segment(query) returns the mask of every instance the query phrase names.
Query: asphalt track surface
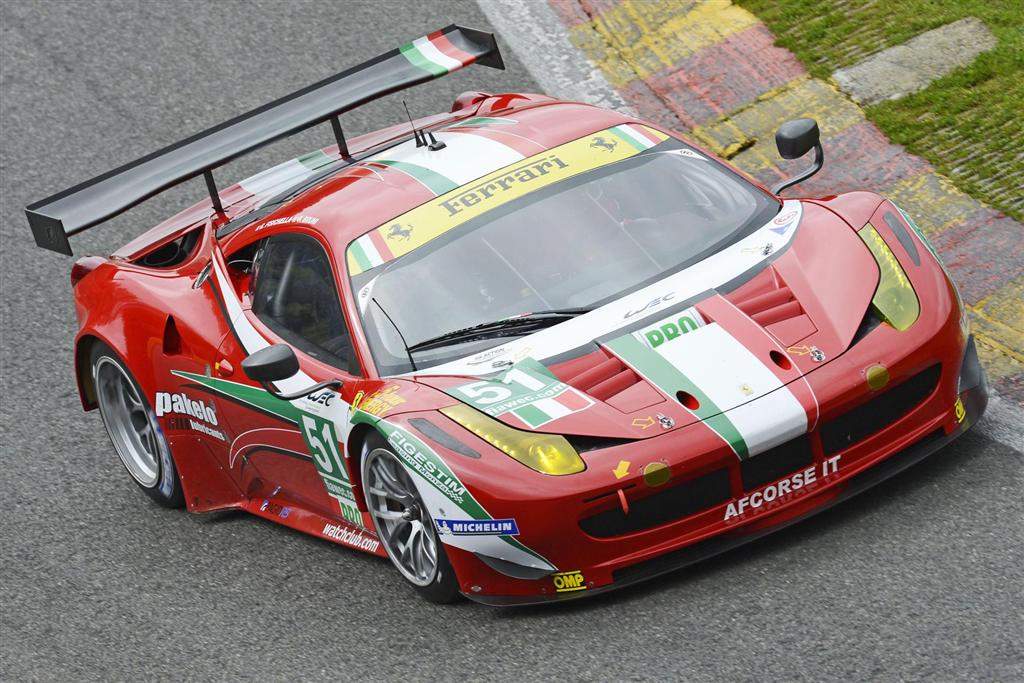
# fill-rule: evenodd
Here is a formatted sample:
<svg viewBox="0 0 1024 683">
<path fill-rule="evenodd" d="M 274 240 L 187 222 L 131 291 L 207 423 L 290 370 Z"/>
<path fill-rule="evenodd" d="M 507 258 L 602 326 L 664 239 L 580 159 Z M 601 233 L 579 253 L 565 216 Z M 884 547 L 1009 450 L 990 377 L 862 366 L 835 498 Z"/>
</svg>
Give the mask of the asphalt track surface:
<svg viewBox="0 0 1024 683">
<path fill-rule="evenodd" d="M 0 680 L 250 679 L 279 680 L 349 679 L 690 680 L 832 679 L 1021 680 L 1024 570 L 1022 527 L 1022 454 L 987 437 L 984 424 L 941 453 L 851 502 L 734 552 L 642 586 L 588 601 L 549 608 L 492 609 L 468 603 L 446 608 L 427 605 L 411 593 L 387 563 L 242 514 L 189 515 L 156 507 L 134 488 L 112 451 L 97 414 L 81 412 L 70 370 L 74 323 L 68 280 L 69 260 L 33 247 L 22 206 L 453 21 L 486 29 L 478 6 L 457 1 L 405 6 L 374 3 L 4 3 L 0 9 L 2 140 L 2 453 L 0 457 Z M 442 111 L 459 91 L 536 88 L 509 53 L 507 73 L 470 69 L 405 95 L 413 112 Z M 203 192 L 197 182 L 167 194 L 74 241 L 77 253 L 106 253 Z M 238 178 L 330 141 L 325 130 L 305 134 L 234 164 Z M 357 133 L 400 118 L 398 98 L 345 115 L 346 129 Z"/>
</svg>

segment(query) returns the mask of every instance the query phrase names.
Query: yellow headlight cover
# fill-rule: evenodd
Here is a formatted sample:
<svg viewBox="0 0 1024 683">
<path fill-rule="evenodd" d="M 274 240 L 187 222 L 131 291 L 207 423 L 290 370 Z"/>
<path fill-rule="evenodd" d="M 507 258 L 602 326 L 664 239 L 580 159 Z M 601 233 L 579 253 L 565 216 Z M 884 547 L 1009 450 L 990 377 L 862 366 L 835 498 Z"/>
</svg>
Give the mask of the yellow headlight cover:
<svg viewBox="0 0 1024 683">
<path fill-rule="evenodd" d="M 475 409 L 463 404 L 440 409 L 442 413 L 519 462 L 541 473 L 551 475 L 567 475 L 583 471 L 586 465 L 575 450 L 563 436 L 553 434 L 535 433 L 515 429 Z"/>
<path fill-rule="evenodd" d="M 915 292 L 900 263 L 876 229 L 870 223 L 857 232 L 875 258 L 880 270 L 880 280 L 871 303 L 883 321 L 900 331 L 908 329 L 917 319 L 920 313 L 920 304 Z"/>
</svg>

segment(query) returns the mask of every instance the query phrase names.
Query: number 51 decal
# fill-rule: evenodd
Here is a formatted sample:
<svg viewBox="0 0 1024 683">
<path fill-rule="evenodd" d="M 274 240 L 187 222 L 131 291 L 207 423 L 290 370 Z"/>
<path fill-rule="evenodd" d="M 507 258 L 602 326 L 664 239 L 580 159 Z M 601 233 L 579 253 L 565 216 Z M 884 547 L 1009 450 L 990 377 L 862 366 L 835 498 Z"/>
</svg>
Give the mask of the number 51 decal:
<svg viewBox="0 0 1024 683">
<path fill-rule="evenodd" d="M 301 417 L 302 434 L 328 494 L 338 500 L 343 518 L 347 521 L 362 527 L 362 516 L 357 507 L 344 460 L 339 451 L 339 443 L 333 425 L 330 421 L 314 415 L 304 413 Z"/>
</svg>

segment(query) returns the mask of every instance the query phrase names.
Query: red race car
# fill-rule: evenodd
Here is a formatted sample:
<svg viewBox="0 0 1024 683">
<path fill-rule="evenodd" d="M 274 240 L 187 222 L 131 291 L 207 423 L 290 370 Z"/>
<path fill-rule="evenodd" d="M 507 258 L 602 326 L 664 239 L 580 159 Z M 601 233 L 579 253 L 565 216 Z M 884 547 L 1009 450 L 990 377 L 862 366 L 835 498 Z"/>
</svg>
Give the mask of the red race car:
<svg viewBox="0 0 1024 683">
<path fill-rule="evenodd" d="M 474 63 L 504 68 L 493 35 L 453 25 L 26 208 L 37 244 L 70 255 L 69 238 L 182 181 L 204 176 L 210 197 L 160 224 L 109 257 L 79 258 L 70 271 L 80 329 L 75 346 L 75 374 L 85 410 L 99 409 L 116 451 L 137 485 L 159 504 L 199 512 L 235 507 L 333 542 L 389 558 L 405 579 L 430 601 L 445 602 L 462 595 L 487 604 L 512 605 L 577 598 L 632 584 L 736 546 L 820 511 L 910 466 L 964 432 L 986 408 L 987 389 L 959 294 L 920 230 L 896 205 L 869 191 L 796 201 L 778 194 L 823 166 L 818 127 L 810 118 L 786 122 L 776 134 L 779 153 L 793 160 L 815 151 L 812 168 L 771 191 L 675 133 L 618 113 L 538 95 L 464 93 L 447 112 L 346 140 L 338 116 L 361 104 Z M 242 154 L 316 124 L 330 124 L 335 144 L 218 191 L 211 171 Z"/>
</svg>

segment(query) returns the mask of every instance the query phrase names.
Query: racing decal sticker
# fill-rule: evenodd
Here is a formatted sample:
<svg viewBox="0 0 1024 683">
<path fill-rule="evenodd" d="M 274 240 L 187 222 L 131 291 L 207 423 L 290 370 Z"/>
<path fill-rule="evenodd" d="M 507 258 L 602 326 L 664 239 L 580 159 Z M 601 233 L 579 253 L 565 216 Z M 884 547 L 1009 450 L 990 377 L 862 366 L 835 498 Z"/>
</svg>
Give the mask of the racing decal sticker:
<svg viewBox="0 0 1024 683">
<path fill-rule="evenodd" d="M 610 341 L 607 346 L 638 373 L 650 381 L 668 396 L 677 399 L 692 413 L 725 440 L 740 459 L 746 459 L 805 432 L 807 428 L 806 411 L 788 387 L 760 360 L 720 325 L 712 323 L 666 340 L 652 349 L 641 333 L 629 334 Z"/>
<path fill-rule="evenodd" d="M 476 58 L 453 45 L 444 33 L 439 31 L 417 39 L 400 47 L 399 51 L 413 66 L 427 72 L 433 76 L 443 76 L 473 63 Z"/>
<path fill-rule="evenodd" d="M 747 513 L 760 511 L 761 507 L 773 507 L 786 501 L 793 496 L 815 486 L 819 479 L 824 480 L 838 473 L 841 454 L 824 460 L 820 465 L 812 465 L 797 471 L 780 480 L 756 490 L 728 504 L 722 521 L 728 522 Z"/>
<path fill-rule="evenodd" d="M 367 394 L 361 391 L 355 395 L 351 408 L 352 410 L 359 409 L 372 415 L 379 417 L 398 406 L 406 403 L 406 399 L 399 395 L 400 385 L 392 384 Z"/>
<path fill-rule="evenodd" d="M 345 460 L 344 445 L 334 416 L 338 410 L 347 415 L 348 404 L 343 402 L 334 391 L 325 390 L 306 398 L 291 402 L 278 399 L 263 389 L 218 378 L 175 370 L 174 375 L 197 383 L 214 392 L 273 416 L 294 424 L 298 427 L 328 494 L 337 500 L 342 517 L 347 521 L 358 526 L 364 526 L 361 513 L 357 507 Z"/>
<path fill-rule="evenodd" d="M 436 519 L 435 523 L 439 534 L 470 535 L 516 536 L 520 533 L 515 519 L 471 520 Z"/>
<path fill-rule="evenodd" d="M 303 411 L 300 418 L 303 437 L 313 457 L 314 462 L 328 494 L 337 500 L 344 520 L 357 526 L 363 526 L 362 515 L 358 508 L 351 483 L 349 479 L 347 467 L 339 451 L 344 449 L 334 429 L 332 421 Z"/>
<path fill-rule="evenodd" d="M 223 431 L 216 429 L 218 421 L 214 404 L 199 400 L 193 399 L 183 392 L 179 393 L 157 392 L 154 401 L 155 413 L 157 417 L 163 417 L 166 431 L 189 431 L 198 432 L 212 437 L 223 442 L 227 442 L 227 437 Z"/>
<path fill-rule="evenodd" d="M 431 169 L 456 182 L 459 186 L 403 214 L 352 242 L 347 251 L 349 275 L 353 276 L 410 252 L 471 219 L 522 196 L 584 172 L 631 157 L 667 138 L 664 134 L 644 126 L 625 124 L 553 148 L 524 159 L 510 148 L 488 139 L 451 134 L 442 136 L 448 146 L 459 144 L 467 151 L 457 156 L 446 156 L 447 149 L 436 152 L 420 152 L 423 164 L 431 163 Z M 518 157 L 487 174 L 460 182 L 454 174 L 462 167 L 472 163 L 471 169 L 479 166 L 481 159 L 491 155 L 482 153 L 480 145 L 485 142 L 504 148 Z M 407 239 L 387 241 L 386 234 L 395 222 L 416 226 Z M 451 162 L 442 174 L 438 165 L 450 157 Z M 403 163 L 414 163 L 403 150 Z"/>
<path fill-rule="evenodd" d="M 694 307 L 690 307 L 666 322 L 662 321 L 638 331 L 633 334 L 653 349 L 684 334 L 703 326 L 705 323 L 700 313 Z"/>
<path fill-rule="evenodd" d="M 325 536 L 355 548 L 377 554 L 381 543 L 375 536 L 366 535 L 359 531 L 338 525 L 326 523 L 321 533 Z"/>
<path fill-rule="evenodd" d="M 527 358 L 515 364 L 491 380 L 480 380 L 445 390 L 448 394 L 492 417 L 497 417 L 510 413 L 530 429 L 536 429 L 554 420 L 590 407 L 595 403 L 592 399 L 561 381 L 538 361 Z"/>
<path fill-rule="evenodd" d="M 431 516 L 436 520 L 497 523 L 498 527 L 481 527 L 501 530 L 501 524 L 511 522 L 514 526 L 514 520 L 494 519 L 481 505 L 437 453 L 412 433 L 395 424 L 371 415 L 357 408 L 353 411 L 352 424 L 371 424 L 382 434 L 417 483 L 417 488 Z M 549 561 L 520 542 L 511 534 L 502 533 L 466 534 L 447 533 L 440 535 L 444 543 L 474 552 L 535 568 L 556 570 Z"/>
<path fill-rule="evenodd" d="M 578 570 L 573 571 L 559 572 L 553 575 L 552 579 L 555 590 L 558 593 L 572 592 L 586 590 L 587 586 L 582 572 Z"/>
</svg>

